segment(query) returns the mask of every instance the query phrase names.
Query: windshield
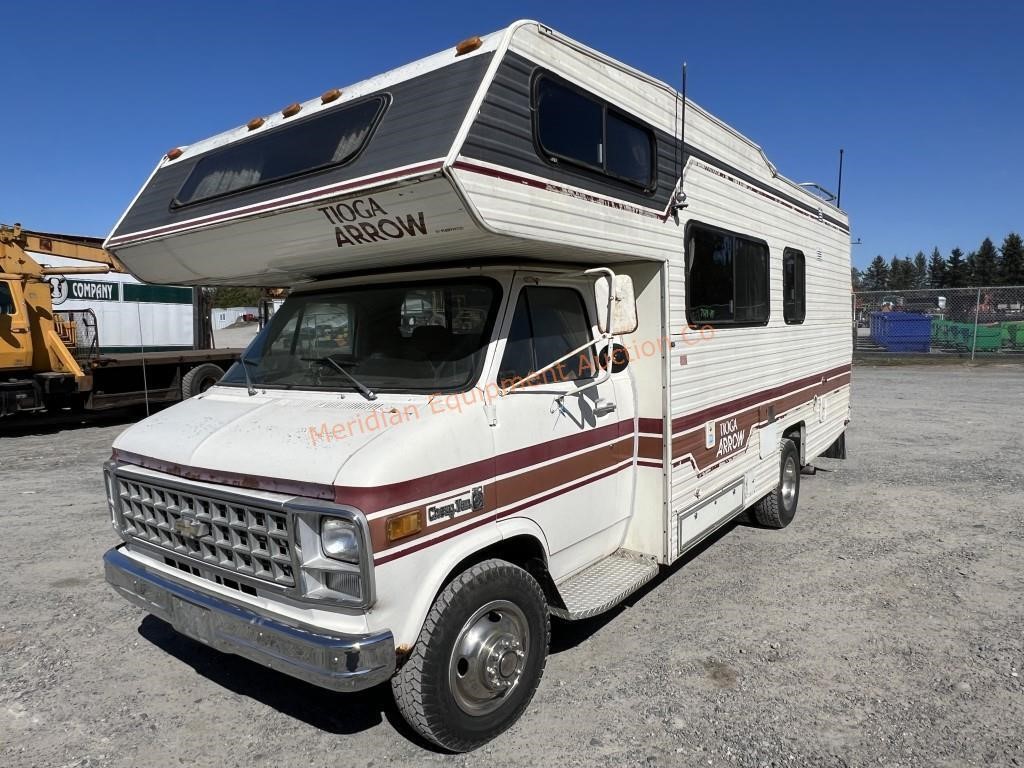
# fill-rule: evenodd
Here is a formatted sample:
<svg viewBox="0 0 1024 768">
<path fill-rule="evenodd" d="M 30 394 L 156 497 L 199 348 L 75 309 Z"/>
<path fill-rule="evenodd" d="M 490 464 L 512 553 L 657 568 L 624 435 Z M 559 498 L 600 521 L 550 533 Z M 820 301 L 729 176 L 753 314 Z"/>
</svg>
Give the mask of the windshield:
<svg viewBox="0 0 1024 768">
<path fill-rule="evenodd" d="M 432 393 L 460 391 L 471 387 L 478 378 L 498 307 L 501 288 L 493 280 L 482 278 L 394 283 L 346 288 L 320 293 L 291 296 L 244 353 L 245 365 L 237 362 L 219 383 L 246 387 L 246 372 L 255 387 L 285 389 L 370 390 Z"/>
</svg>

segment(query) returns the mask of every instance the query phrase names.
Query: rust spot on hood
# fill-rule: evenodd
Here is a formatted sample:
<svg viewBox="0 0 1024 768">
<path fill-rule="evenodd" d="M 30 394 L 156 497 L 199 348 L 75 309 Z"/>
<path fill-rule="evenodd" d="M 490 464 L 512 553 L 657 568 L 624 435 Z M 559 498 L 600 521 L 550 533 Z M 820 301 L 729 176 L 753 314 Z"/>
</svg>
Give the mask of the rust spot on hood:
<svg viewBox="0 0 1024 768">
<path fill-rule="evenodd" d="M 195 467 L 114 449 L 113 458 L 118 461 L 143 467 L 182 478 L 240 488 L 259 490 L 311 498 L 333 501 L 335 495 L 334 486 L 265 476 Z"/>
</svg>

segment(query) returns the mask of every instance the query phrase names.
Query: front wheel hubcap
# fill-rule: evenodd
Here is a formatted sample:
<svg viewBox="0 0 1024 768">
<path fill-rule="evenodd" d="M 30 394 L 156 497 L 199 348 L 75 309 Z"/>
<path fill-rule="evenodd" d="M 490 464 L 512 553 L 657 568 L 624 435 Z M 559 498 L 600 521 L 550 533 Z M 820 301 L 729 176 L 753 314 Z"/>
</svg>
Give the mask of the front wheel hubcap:
<svg viewBox="0 0 1024 768">
<path fill-rule="evenodd" d="M 466 621 L 455 642 L 449 666 L 449 681 L 456 703 L 467 714 L 478 716 L 492 712 L 500 707 L 520 682 L 529 651 L 529 625 L 523 612 L 517 605 L 507 601 L 492 601 L 481 607 Z"/>
</svg>

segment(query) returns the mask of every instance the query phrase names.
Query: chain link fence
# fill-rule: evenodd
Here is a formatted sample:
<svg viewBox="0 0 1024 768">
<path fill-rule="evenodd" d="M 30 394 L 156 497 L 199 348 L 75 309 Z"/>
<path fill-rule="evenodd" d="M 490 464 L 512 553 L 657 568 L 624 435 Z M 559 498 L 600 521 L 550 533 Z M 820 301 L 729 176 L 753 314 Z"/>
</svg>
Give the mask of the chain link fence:
<svg viewBox="0 0 1024 768">
<path fill-rule="evenodd" d="M 58 322 L 58 332 L 79 363 L 85 363 L 99 355 L 99 341 L 97 317 L 92 309 L 84 310 L 61 310 L 54 313 L 55 318 Z"/>
<path fill-rule="evenodd" d="M 1024 286 L 996 286 L 998 287 L 923 289 L 858 292 L 853 294 L 854 353 L 860 357 L 909 355 L 954 356 L 975 359 L 981 357 L 1016 357 L 1024 361 Z"/>
</svg>

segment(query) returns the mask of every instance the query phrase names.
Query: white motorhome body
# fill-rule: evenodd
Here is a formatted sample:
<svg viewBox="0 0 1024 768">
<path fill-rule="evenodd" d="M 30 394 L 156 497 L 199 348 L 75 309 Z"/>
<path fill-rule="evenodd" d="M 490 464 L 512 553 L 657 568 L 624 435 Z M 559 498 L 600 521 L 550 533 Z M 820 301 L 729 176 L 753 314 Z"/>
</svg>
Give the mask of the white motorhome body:
<svg viewBox="0 0 1024 768">
<path fill-rule="evenodd" d="M 452 749 L 472 748 L 513 722 L 532 694 L 543 666 L 547 613 L 577 619 L 610 608 L 716 529 L 752 506 L 763 523 L 783 527 L 795 511 L 800 466 L 823 454 L 842 456 L 850 406 L 849 231 L 846 213 L 780 176 L 757 146 L 667 86 L 532 21 L 519 24 L 167 155 L 105 242 L 142 279 L 164 282 L 293 285 L 291 296 L 220 386 L 144 421 L 119 437 L 107 473 L 114 525 L 126 542 L 107 556 L 107 577 L 121 592 L 194 637 L 328 687 L 352 690 L 392 677 L 402 711 L 422 734 Z M 638 324 L 602 331 L 605 312 L 634 298 Z M 427 687 L 423 670 L 446 663 L 444 690 Z M 274 372 L 272 362 L 287 356 L 306 367 Z M 328 152 L 285 152 L 321 142 Z M 537 624 L 535 600 L 543 600 L 543 638 Z M 352 546 L 349 561 L 330 552 Z M 446 641 L 435 634 L 455 621 Z"/>
</svg>

